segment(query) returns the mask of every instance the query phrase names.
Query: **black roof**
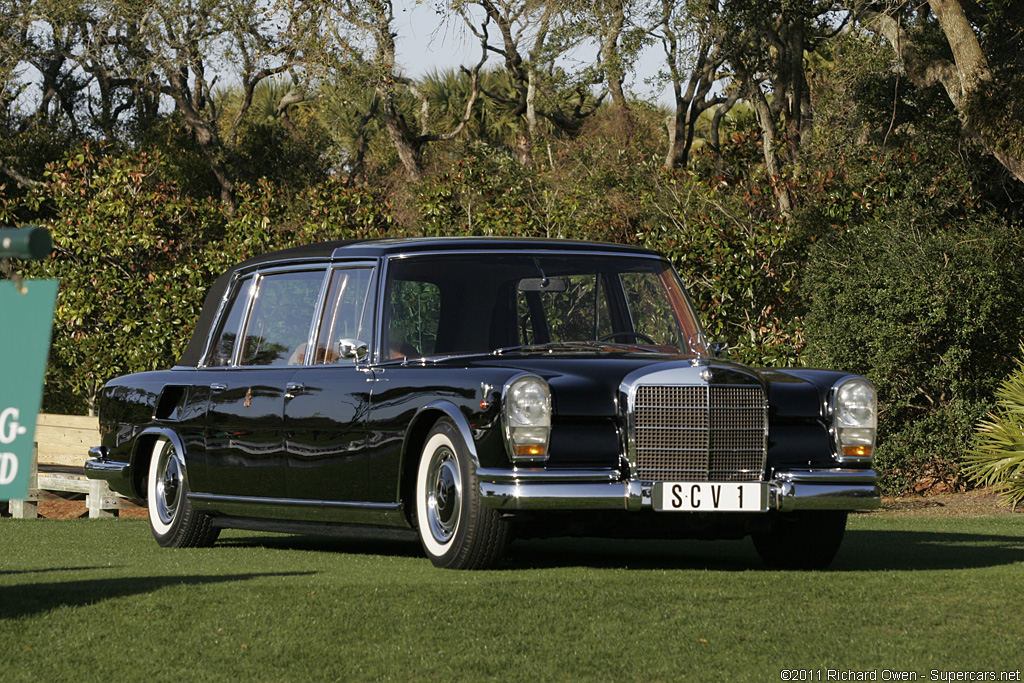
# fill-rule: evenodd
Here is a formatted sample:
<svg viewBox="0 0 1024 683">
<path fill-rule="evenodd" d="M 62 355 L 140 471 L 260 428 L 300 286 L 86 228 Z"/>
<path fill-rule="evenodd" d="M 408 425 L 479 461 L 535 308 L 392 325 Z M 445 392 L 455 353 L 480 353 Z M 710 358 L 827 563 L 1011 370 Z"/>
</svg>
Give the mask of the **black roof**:
<svg viewBox="0 0 1024 683">
<path fill-rule="evenodd" d="M 248 259 L 230 268 L 214 282 L 208 293 L 201 313 L 189 342 L 178 362 L 179 366 L 198 366 L 214 323 L 219 301 L 224 297 L 232 279 L 236 274 L 256 269 L 261 266 L 278 263 L 282 264 L 359 258 L 374 259 L 399 254 L 458 251 L 578 251 L 603 252 L 652 256 L 657 253 L 647 249 L 611 243 L 553 239 L 472 237 L 438 237 L 434 238 L 395 238 L 327 241 L 271 252 Z"/>
<path fill-rule="evenodd" d="M 574 250 L 603 251 L 652 255 L 652 251 L 643 248 L 611 243 L 557 239 L 488 237 L 410 237 L 376 239 L 327 241 L 266 253 L 246 260 L 232 267 L 228 272 L 248 270 L 258 266 L 279 261 L 283 262 L 351 258 L 377 258 L 400 253 L 419 253 L 437 251 L 465 250 L 496 251 L 543 251 Z"/>
</svg>

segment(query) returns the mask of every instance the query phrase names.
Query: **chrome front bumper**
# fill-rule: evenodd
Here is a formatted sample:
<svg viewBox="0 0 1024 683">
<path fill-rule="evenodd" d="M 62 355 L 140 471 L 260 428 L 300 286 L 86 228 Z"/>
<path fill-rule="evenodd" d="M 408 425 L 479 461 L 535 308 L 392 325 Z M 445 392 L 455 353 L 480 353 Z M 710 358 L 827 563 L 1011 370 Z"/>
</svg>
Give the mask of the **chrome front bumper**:
<svg viewBox="0 0 1024 683">
<path fill-rule="evenodd" d="M 581 510 L 614 509 L 636 511 L 652 507 L 652 482 L 622 480 L 618 470 L 552 470 L 519 468 L 512 470 L 478 469 L 477 476 L 482 504 L 487 507 L 505 510 Z M 798 510 L 877 510 L 881 504 L 881 494 L 877 484 L 878 476 L 874 470 L 840 469 L 796 469 L 777 473 L 768 483 L 768 509 L 786 512 Z"/>
</svg>

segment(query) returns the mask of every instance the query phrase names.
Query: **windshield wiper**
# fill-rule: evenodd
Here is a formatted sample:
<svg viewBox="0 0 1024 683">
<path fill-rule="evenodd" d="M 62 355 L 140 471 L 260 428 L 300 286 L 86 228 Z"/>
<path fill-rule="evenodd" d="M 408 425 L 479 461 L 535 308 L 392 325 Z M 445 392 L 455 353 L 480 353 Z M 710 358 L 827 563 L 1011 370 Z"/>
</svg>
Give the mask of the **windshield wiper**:
<svg viewBox="0 0 1024 683">
<path fill-rule="evenodd" d="M 597 350 L 617 351 L 622 350 L 640 351 L 646 353 L 663 353 L 663 351 L 640 345 L 590 340 L 584 341 L 565 341 L 513 346 L 499 348 L 492 351 L 492 355 L 502 355 L 514 352 L 546 352 L 550 353 L 560 350 L 579 352 L 587 352 Z"/>
</svg>

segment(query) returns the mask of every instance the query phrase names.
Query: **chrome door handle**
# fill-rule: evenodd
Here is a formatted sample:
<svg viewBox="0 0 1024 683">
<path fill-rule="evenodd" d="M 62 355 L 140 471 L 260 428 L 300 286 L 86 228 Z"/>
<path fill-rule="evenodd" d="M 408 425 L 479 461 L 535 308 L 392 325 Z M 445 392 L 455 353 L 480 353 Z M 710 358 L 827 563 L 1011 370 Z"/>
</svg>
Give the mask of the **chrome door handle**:
<svg viewBox="0 0 1024 683">
<path fill-rule="evenodd" d="M 218 392 L 223 391 L 227 389 L 227 385 L 222 383 L 215 383 L 210 385 L 211 391 Z"/>
<path fill-rule="evenodd" d="M 304 384 L 290 382 L 286 384 L 286 389 L 285 398 L 294 398 L 298 394 L 304 392 Z"/>
</svg>

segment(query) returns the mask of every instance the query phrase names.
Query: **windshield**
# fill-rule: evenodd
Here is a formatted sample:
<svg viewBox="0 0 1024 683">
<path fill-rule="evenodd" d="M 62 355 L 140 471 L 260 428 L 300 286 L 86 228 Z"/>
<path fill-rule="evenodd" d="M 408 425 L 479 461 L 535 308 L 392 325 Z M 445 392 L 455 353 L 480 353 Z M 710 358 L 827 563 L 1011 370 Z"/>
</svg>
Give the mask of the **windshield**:
<svg viewBox="0 0 1024 683">
<path fill-rule="evenodd" d="M 700 330 L 691 307 L 674 272 L 659 259 L 622 256 L 478 253 L 470 255 L 426 255 L 390 261 L 385 305 L 383 359 L 486 352 L 520 346 L 588 344 L 627 345 L 651 351 L 684 353 L 689 337 Z"/>
</svg>

